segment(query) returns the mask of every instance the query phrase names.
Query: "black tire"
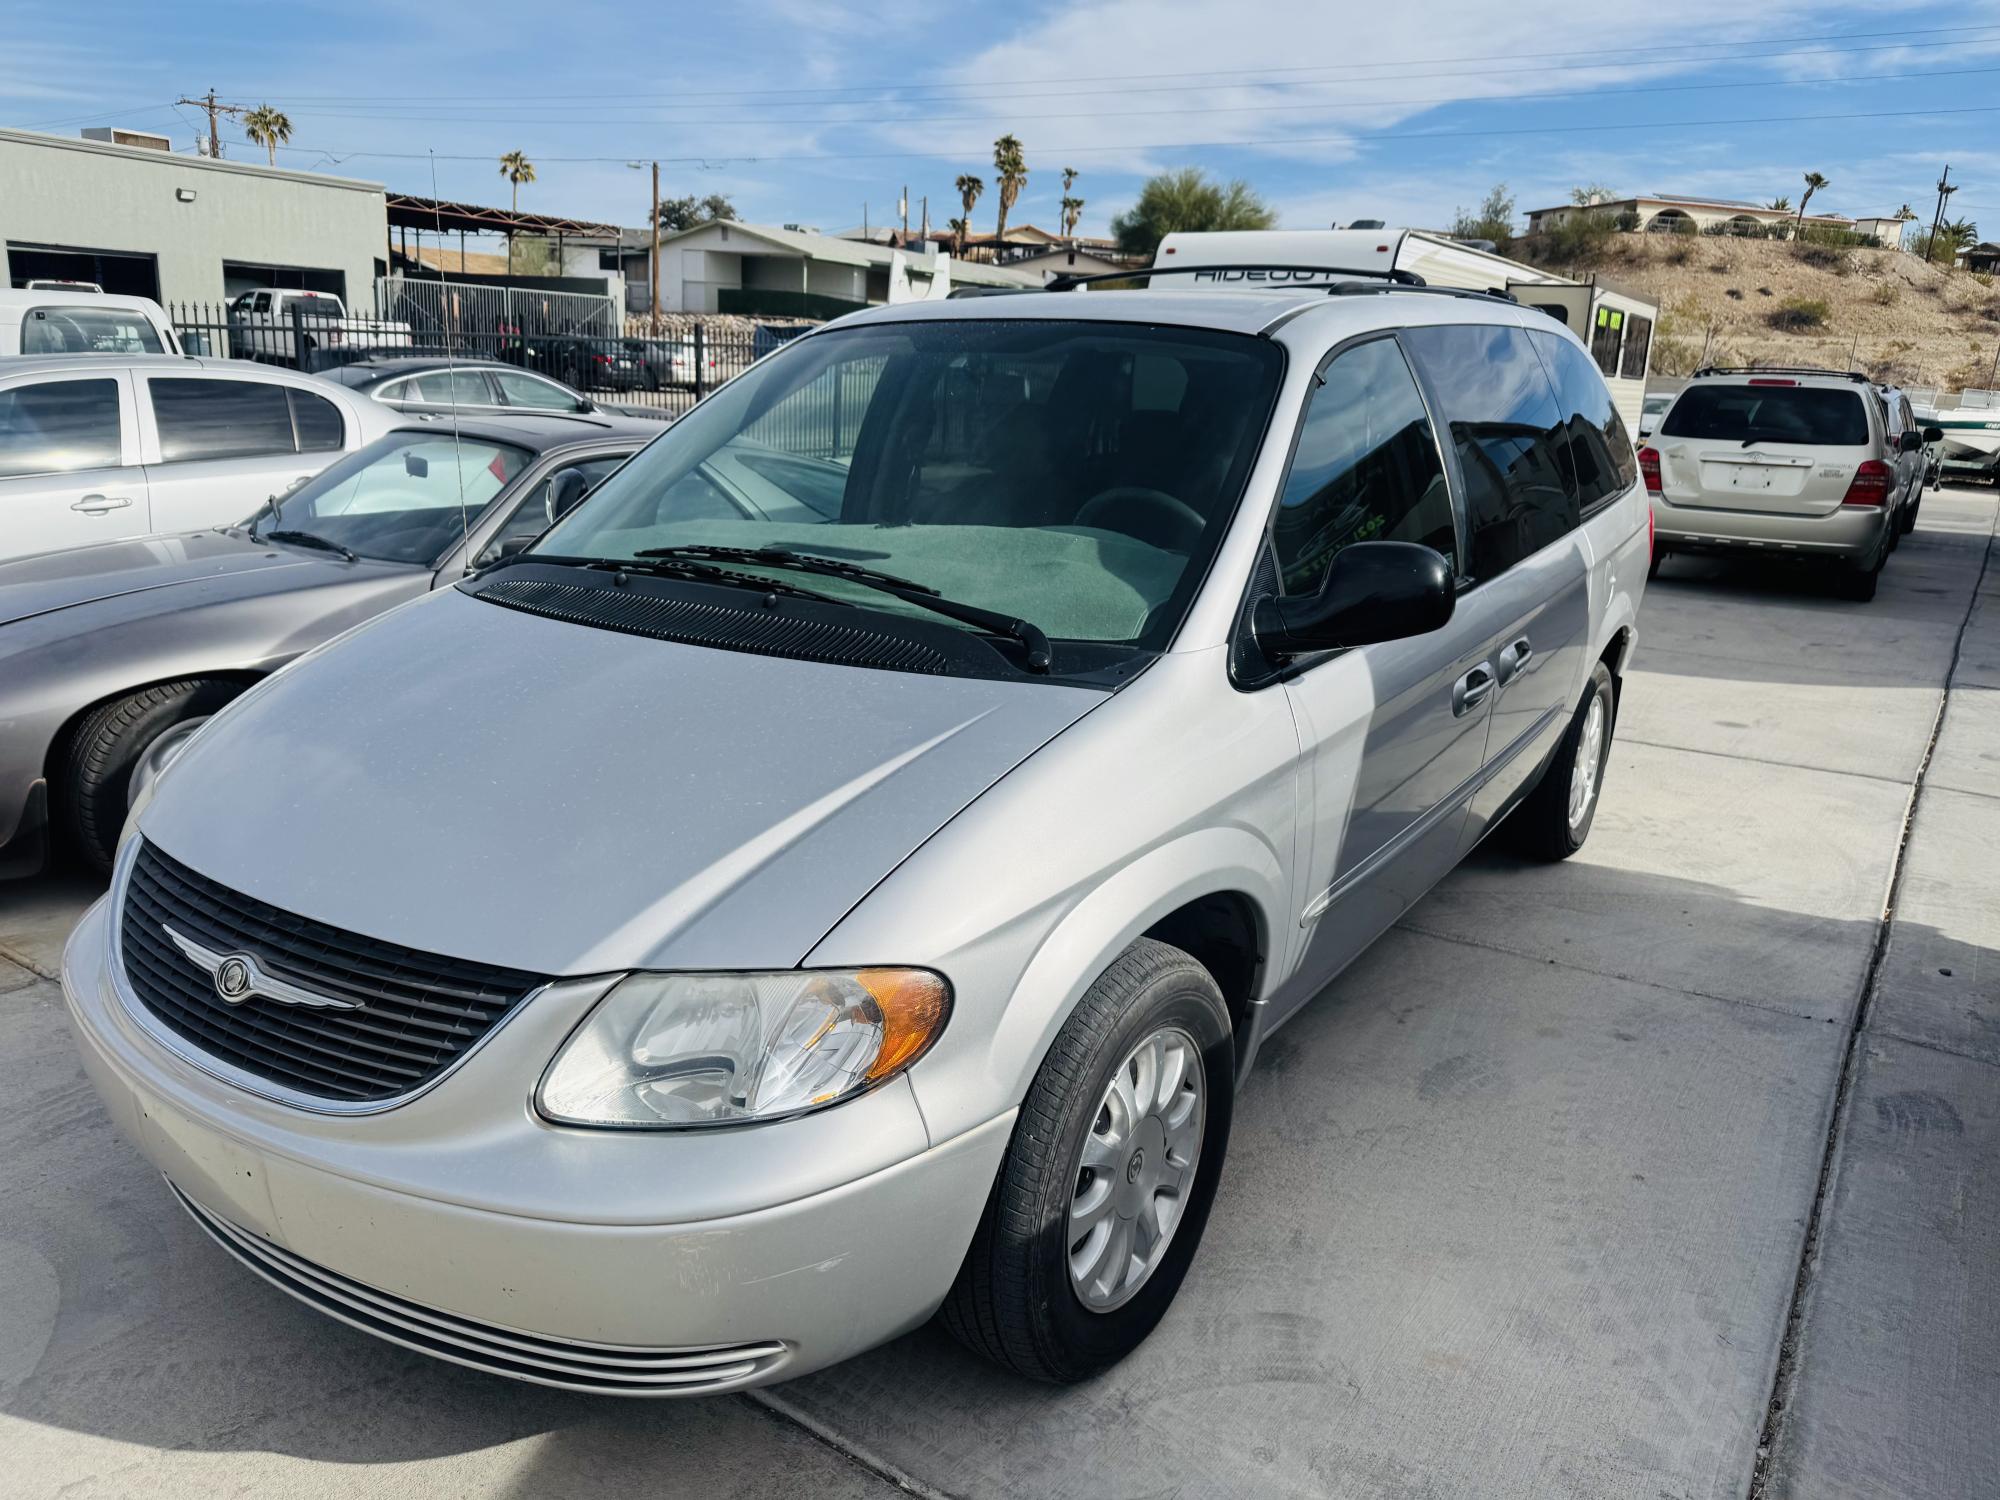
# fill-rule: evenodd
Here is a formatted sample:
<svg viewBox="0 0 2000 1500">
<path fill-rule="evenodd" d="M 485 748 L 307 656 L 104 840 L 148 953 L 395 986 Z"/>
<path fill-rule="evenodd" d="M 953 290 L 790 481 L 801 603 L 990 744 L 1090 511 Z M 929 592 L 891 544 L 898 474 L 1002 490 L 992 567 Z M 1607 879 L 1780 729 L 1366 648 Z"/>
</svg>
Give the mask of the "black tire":
<svg viewBox="0 0 2000 1500">
<path fill-rule="evenodd" d="M 58 791 L 64 830 L 79 859 L 99 874 L 109 872 L 118 837 L 126 819 L 128 786 L 136 761 L 161 733 L 186 720 L 215 713 L 243 690 L 242 683 L 215 679 L 192 679 L 158 685 L 107 703 L 85 715 L 67 742 L 62 759 Z"/>
<path fill-rule="evenodd" d="M 1853 602 L 1870 602 L 1876 597 L 1882 563 L 1879 557 L 1872 566 L 1853 566 L 1845 570 L 1839 581 L 1839 590 L 1842 597 Z"/>
<path fill-rule="evenodd" d="M 1093 984 L 1057 1037 L 1027 1093 L 983 1219 L 939 1317 L 948 1331 L 971 1350 L 1025 1377 L 1057 1383 L 1076 1383 L 1116 1363 L 1143 1341 L 1169 1307 L 1198 1248 L 1225 1156 L 1233 1101 L 1234 1050 L 1227 1007 L 1210 973 L 1181 949 L 1143 938 L 1126 950 Z M 1065 1243 L 1069 1206 L 1081 1169 L 1081 1151 L 1113 1073 L 1150 1032 L 1169 1023 L 1187 1031 L 1201 1049 L 1207 1120 L 1187 1202 L 1152 1276 L 1121 1305 L 1103 1313 L 1086 1308 L 1072 1286 Z"/>
<path fill-rule="evenodd" d="M 1656 546 L 1652 552 L 1649 563 L 1647 577 L 1649 581 L 1656 577 L 1661 569 L 1664 559 L 1667 554 L 1665 549 Z"/>
<path fill-rule="evenodd" d="M 1900 529 L 1903 535 L 1907 535 L 1915 529 L 1922 501 L 1921 493 L 1907 505 L 1900 522 Z"/>
<path fill-rule="evenodd" d="M 1601 661 L 1593 666 L 1589 683 L 1556 752 L 1534 790 L 1510 816 L 1507 831 L 1513 843 L 1522 852 L 1536 858 L 1559 862 L 1577 852 L 1587 839 L 1602 798 L 1602 790 L 1615 730 L 1617 699 L 1615 684 L 1608 667 Z M 1603 722 L 1592 794 L 1580 820 L 1572 826 L 1568 805 L 1572 778 L 1582 746 L 1592 704 L 1603 699 Z"/>
</svg>

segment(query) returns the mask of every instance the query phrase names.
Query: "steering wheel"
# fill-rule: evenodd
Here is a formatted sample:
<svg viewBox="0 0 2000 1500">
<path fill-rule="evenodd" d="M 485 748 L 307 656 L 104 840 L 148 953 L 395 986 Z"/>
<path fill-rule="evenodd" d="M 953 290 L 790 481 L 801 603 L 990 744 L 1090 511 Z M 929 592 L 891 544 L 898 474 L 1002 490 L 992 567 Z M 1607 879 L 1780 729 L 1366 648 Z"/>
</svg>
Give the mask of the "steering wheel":
<svg viewBox="0 0 2000 1500">
<path fill-rule="evenodd" d="M 1075 515 L 1073 524 L 1118 531 L 1163 548 L 1185 554 L 1193 552 L 1206 525 L 1204 518 L 1191 506 L 1168 493 L 1148 487 L 1127 485 L 1110 487 L 1087 500 Z"/>
</svg>

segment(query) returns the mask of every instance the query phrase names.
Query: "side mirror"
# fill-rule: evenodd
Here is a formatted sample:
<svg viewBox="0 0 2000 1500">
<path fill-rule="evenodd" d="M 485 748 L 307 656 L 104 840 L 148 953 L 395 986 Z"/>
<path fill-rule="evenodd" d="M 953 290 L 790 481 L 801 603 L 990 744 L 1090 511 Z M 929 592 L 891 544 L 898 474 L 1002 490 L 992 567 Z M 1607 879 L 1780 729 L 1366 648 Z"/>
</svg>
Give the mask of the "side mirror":
<svg viewBox="0 0 2000 1500">
<path fill-rule="evenodd" d="M 417 453 L 405 451 L 404 465 L 407 476 L 417 478 L 427 478 L 429 471 L 427 459 Z"/>
<path fill-rule="evenodd" d="M 1923 441 L 1928 444 L 1942 442 L 1945 434 L 1940 426 L 1925 426 L 1922 430 Z"/>
<path fill-rule="evenodd" d="M 1923 447 L 1926 440 L 1923 434 L 1914 430 L 1905 430 L 1898 438 L 1898 452 L 1903 453 L 1910 453 L 1918 451 Z"/>
<path fill-rule="evenodd" d="M 1404 542 L 1364 542 L 1349 545 L 1334 557 L 1317 595 L 1310 598 L 1265 598 L 1256 605 L 1252 624 L 1258 644 L 1269 656 L 1283 657 L 1405 638 L 1438 629 L 1450 620 L 1456 603 L 1451 564 L 1433 548 Z"/>
<path fill-rule="evenodd" d="M 592 486 L 580 469 L 572 468 L 560 472 L 549 484 L 545 500 L 545 512 L 551 525 L 576 508 Z"/>
</svg>

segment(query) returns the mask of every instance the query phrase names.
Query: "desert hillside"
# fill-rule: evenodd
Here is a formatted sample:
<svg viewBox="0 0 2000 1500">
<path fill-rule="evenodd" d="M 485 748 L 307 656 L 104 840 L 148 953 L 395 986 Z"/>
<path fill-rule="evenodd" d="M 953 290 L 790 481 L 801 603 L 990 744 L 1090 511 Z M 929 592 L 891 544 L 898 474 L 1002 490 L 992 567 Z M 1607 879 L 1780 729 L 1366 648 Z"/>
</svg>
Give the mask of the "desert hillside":
<svg viewBox="0 0 2000 1500">
<path fill-rule="evenodd" d="M 1564 263 L 1530 237 L 1516 242 L 1512 253 L 1570 275 L 1599 279 L 1657 302 L 1662 309 L 1651 364 L 1655 375 L 1685 375 L 1699 363 L 1800 363 L 1866 369 L 1875 378 L 1912 386 L 1990 386 L 2000 338 L 2000 290 L 1990 278 L 1949 270 L 1896 251 L 1724 237 L 1624 233 L 1607 237 L 1586 264 Z"/>
</svg>

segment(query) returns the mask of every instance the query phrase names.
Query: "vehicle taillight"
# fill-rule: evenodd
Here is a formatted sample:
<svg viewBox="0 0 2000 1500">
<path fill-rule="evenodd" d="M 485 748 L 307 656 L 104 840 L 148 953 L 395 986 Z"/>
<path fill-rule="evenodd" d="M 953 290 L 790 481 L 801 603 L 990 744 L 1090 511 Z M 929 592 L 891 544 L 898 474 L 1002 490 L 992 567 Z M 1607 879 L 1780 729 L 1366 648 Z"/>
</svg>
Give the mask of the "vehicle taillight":
<svg viewBox="0 0 2000 1500">
<path fill-rule="evenodd" d="M 1754 387 L 1795 387 L 1800 383 L 1792 379 L 1753 378 L 1747 381 L 1747 385 Z"/>
<path fill-rule="evenodd" d="M 1882 461 L 1871 459 L 1860 464 L 1842 500 L 1843 506 L 1860 506 L 1879 507 L 1886 502 L 1893 476 L 1892 469 Z"/>
<path fill-rule="evenodd" d="M 1648 531 L 1648 550 L 1649 562 L 1656 552 L 1655 536 L 1656 520 L 1650 504 L 1647 509 Z"/>
<path fill-rule="evenodd" d="M 1639 448 L 1637 457 L 1640 469 L 1648 494 L 1663 494 L 1660 454 L 1657 449 L 1649 445 Z"/>
</svg>

